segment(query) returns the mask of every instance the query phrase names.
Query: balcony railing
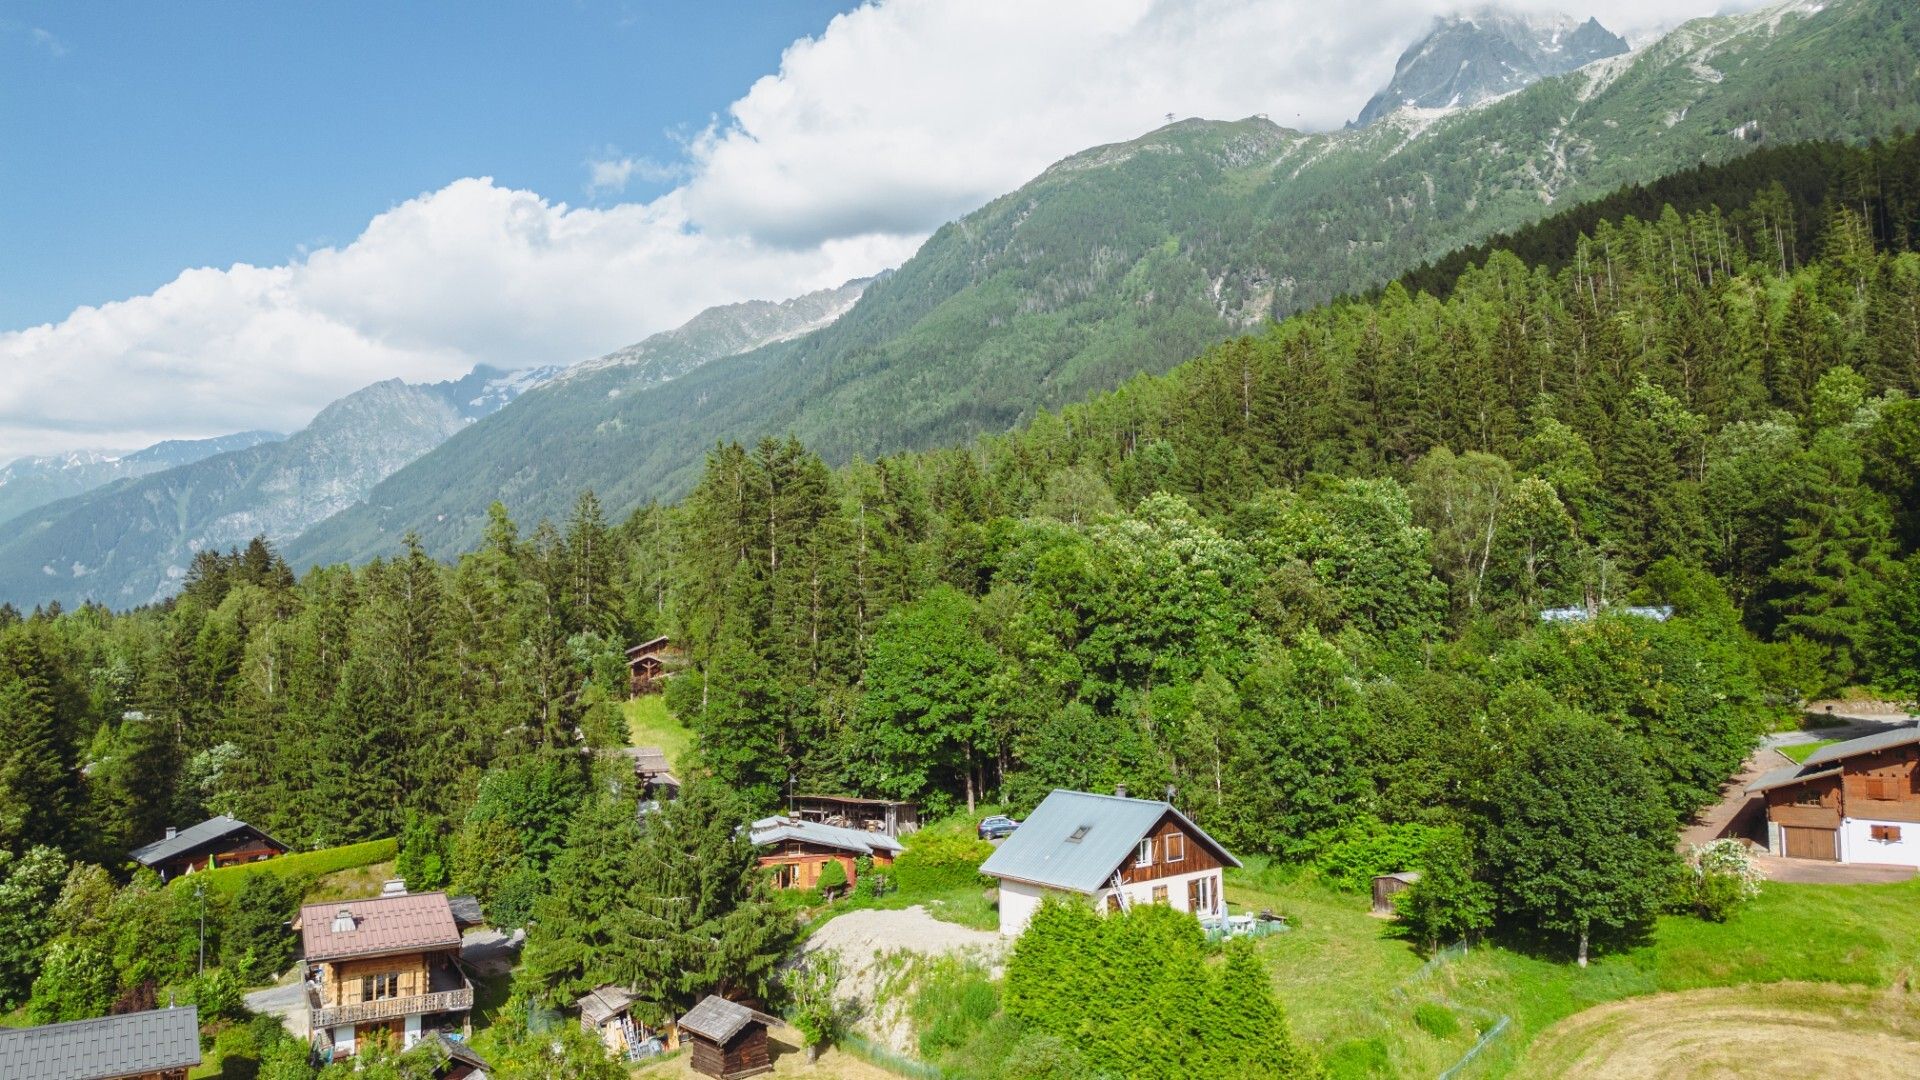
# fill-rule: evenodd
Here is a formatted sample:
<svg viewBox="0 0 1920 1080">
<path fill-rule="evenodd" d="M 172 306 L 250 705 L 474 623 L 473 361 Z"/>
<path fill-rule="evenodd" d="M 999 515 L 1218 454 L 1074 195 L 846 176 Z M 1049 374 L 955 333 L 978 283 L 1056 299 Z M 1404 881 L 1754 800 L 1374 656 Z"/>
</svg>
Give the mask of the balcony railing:
<svg viewBox="0 0 1920 1080">
<path fill-rule="evenodd" d="M 463 1011 L 472 1008 L 473 992 L 471 985 L 455 989 L 419 995 L 381 999 L 326 1007 L 319 1002 L 317 993 L 309 992 L 310 1028 L 314 1030 L 347 1024 L 355 1024 L 394 1019 L 412 1015 Z"/>
</svg>

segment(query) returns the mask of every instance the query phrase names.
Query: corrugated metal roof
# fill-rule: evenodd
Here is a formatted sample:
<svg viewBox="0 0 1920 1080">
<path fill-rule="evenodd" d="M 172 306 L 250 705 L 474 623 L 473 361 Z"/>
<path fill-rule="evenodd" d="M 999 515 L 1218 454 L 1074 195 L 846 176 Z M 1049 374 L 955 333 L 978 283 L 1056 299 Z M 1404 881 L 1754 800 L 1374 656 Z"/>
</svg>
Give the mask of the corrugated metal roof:
<svg viewBox="0 0 1920 1080">
<path fill-rule="evenodd" d="M 1055 789 L 982 865 L 981 873 L 1090 895 L 1106 885 L 1120 865 L 1165 816 L 1171 814 L 1195 837 L 1211 848 L 1227 866 L 1239 866 L 1233 856 L 1169 803 Z"/>
<path fill-rule="evenodd" d="M 778 1022 L 775 1018 L 715 995 L 708 995 L 678 1021 L 678 1027 L 685 1032 L 689 1032 L 724 1045 L 750 1023 L 774 1024 Z"/>
<path fill-rule="evenodd" d="M 218 816 L 177 832 L 175 836 L 150 843 L 134 850 L 130 856 L 142 865 L 151 866 L 190 851 L 199 845 L 221 839 L 237 831 L 251 828 L 246 823 L 226 816 Z M 285 847 L 275 842 L 275 846 Z"/>
<path fill-rule="evenodd" d="M 301 909 L 300 923 L 305 959 L 315 961 L 425 949 L 458 947 L 461 941 L 448 898 L 442 891 L 362 900 L 306 905 Z M 343 909 L 351 915 L 356 926 L 351 930 L 334 931 L 333 922 Z"/>
<path fill-rule="evenodd" d="M 1824 747 L 1816 751 L 1803 761 L 1803 767 L 1811 768 L 1866 753 L 1920 743 L 1920 726 L 1904 725 L 1886 731 Z"/>
<path fill-rule="evenodd" d="M 1812 780 L 1840 775 L 1841 771 L 1838 767 L 1824 770 L 1809 770 L 1805 765 L 1789 765 L 1770 770 L 1759 777 L 1745 789 L 1748 794 L 1761 792 Z"/>
<path fill-rule="evenodd" d="M 198 1065 L 201 1061 L 196 1007 L 184 1006 L 20 1029 L 0 1028 L 0 1076 L 10 1080 L 99 1080 Z"/>
<path fill-rule="evenodd" d="M 897 840 L 884 834 L 852 829 L 785 817 L 772 817 L 753 821 L 749 836 L 755 845 L 760 846 L 791 840 L 813 843 L 859 854 L 896 853 L 904 850 L 904 845 Z"/>
</svg>

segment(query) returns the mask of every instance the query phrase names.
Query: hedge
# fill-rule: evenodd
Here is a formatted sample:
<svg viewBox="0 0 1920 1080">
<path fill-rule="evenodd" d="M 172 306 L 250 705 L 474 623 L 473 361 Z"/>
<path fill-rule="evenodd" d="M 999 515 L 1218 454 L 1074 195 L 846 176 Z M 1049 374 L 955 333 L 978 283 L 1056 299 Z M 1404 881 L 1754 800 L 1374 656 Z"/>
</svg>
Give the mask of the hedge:
<svg viewBox="0 0 1920 1080">
<path fill-rule="evenodd" d="M 210 891 L 230 896 L 238 892 L 248 874 L 264 872 L 284 877 L 316 878 L 331 873 L 367 866 L 396 858 L 398 846 L 397 839 L 390 838 L 308 852 L 292 853 L 259 862 L 222 867 L 181 876 L 172 883 L 177 886 L 192 882 L 206 885 Z"/>
</svg>

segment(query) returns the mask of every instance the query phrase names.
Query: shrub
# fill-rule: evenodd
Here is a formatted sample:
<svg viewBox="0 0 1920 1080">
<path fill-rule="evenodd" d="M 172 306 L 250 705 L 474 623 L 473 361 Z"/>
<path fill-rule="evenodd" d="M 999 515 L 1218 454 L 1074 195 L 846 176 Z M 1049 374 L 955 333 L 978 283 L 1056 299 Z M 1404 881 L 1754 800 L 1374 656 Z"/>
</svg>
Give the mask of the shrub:
<svg viewBox="0 0 1920 1080">
<path fill-rule="evenodd" d="M 847 885 L 847 876 L 843 864 L 836 858 L 824 864 L 817 886 L 823 898 L 832 899 L 836 893 Z"/>
<path fill-rule="evenodd" d="M 973 886 L 984 886 L 988 881 L 979 874 L 979 867 L 993 851 L 992 845 L 971 835 L 923 830 L 912 837 L 907 848 L 894 863 L 893 876 L 901 890 L 930 892 Z"/>
<path fill-rule="evenodd" d="M 1338 888 L 1353 890 L 1366 888 L 1375 876 L 1405 870 L 1417 865 L 1436 833 L 1436 827 L 1412 823 L 1388 824 L 1370 816 L 1363 816 L 1335 831 L 1322 842 L 1313 864 L 1328 882 Z"/>
<path fill-rule="evenodd" d="M 1723 839 L 1691 848 L 1687 857 L 1687 872 L 1681 876 L 1679 905 L 1712 922 L 1723 922 L 1739 907 L 1759 895 L 1762 874 L 1753 864 L 1746 846 L 1737 840 Z"/>
<path fill-rule="evenodd" d="M 1436 1003 L 1426 1002 L 1416 1006 L 1413 1016 L 1416 1026 L 1436 1038 L 1445 1039 L 1450 1038 L 1458 1032 L 1460 1026 L 1457 1016 L 1449 1009 Z"/>
<path fill-rule="evenodd" d="M 854 896 L 861 900 L 871 899 L 876 896 L 879 877 L 875 873 L 873 860 L 870 856 L 862 855 L 857 858 L 855 868 Z"/>
<path fill-rule="evenodd" d="M 191 980 L 190 993 L 203 1019 L 221 1018 L 238 1019 L 246 1015 L 243 1002 L 243 988 L 237 976 L 226 968 L 213 968 Z"/>
</svg>

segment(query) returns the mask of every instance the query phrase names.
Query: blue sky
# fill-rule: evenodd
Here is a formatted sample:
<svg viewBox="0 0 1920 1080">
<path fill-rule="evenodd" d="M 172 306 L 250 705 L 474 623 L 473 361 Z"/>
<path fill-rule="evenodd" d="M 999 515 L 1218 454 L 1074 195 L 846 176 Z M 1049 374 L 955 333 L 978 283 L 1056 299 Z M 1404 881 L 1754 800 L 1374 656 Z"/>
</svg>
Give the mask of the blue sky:
<svg viewBox="0 0 1920 1080">
<path fill-rule="evenodd" d="M 0 6 L 0 191 L 0 234 L 13 254 L 0 260 L 0 330 L 58 320 L 74 307 L 149 292 L 189 266 L 284 262 L 300 248 L 348 241 L 381 209 L 460 176 L 485 176 L 576 204 L 617 199 L 615 191 L 587 192 L 588 160 L 610 150 L 670 163 L 680 157 L 674 134 L 698 131 L 760 76 L 775 70 L 781 50 L 798 37 L 819 33 L 842 4 L 824 0 L 708 0 L 685 4 L 581 1 L 570 3 L 77 3 L 67 1 Z M 637 177 L 624 196 L 645 196 L 650 185 Z"/>
</svg>

